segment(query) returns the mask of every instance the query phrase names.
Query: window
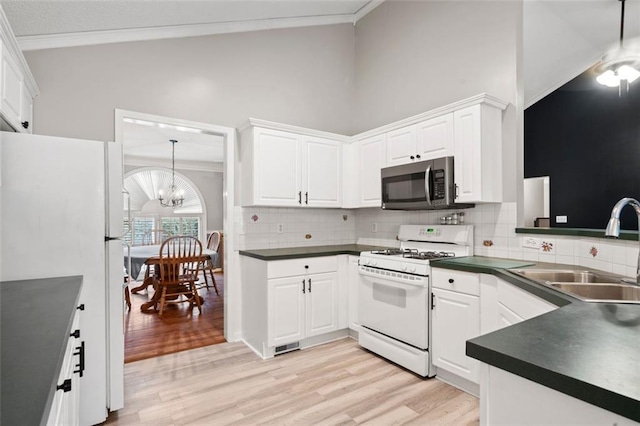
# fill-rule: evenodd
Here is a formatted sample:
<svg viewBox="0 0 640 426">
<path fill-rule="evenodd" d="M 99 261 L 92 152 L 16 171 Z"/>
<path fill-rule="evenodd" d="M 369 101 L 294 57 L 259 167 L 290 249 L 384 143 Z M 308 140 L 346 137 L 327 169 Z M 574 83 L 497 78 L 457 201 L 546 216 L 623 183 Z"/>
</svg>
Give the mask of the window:
<svg viewBox="0 0 640 426">
<path fill-rule="evenodd" d="M 171 235 L 184 235 L 193 236 L 199 239 L 200 225 L 200 218 L 196 217 L 177 217 L 162 217 L 160 221 L 161 225 L 160 227 Z"/>
<path fill-rule="evenodd" d="M 132 236 L 133 234 L 132 243 L 134 245 L 140 245 L 144 243 L 144 237 L 146 233 L 154 228 L 155 219 L 151 217 L 136 217 L 133 219 L 133 223 Z"/>
</svg>

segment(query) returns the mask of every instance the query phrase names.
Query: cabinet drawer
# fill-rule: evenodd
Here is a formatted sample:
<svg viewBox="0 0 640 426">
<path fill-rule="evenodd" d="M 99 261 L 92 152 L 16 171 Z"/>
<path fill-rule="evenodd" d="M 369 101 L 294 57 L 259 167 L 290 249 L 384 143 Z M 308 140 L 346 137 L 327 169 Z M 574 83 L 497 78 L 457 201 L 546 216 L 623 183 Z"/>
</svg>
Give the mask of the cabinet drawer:
<svg viewBox="0 0 640 426">
<path fill-rule="evenodd" d="M 497 299 L 500 304 L 507 308 L 518 316 L 524 319 L 529 319 L 547 312 L 557 309 L 556 306 L 505 281 L 497 279 Z"/>
<path fill-rule="evenodd" d="M 312 274 L 328 272 L 337 272 L 338 269 L 336 256 L 326 256 L 322 257 L 304 258 L 287 260 L 269 261 L 267 267 L 267 276 L 269 279 L 274 278 Z"/>
<path fill-rule="evenodd" d="M 461 293 L 479 296 L 480 292 L 479 274 L 441 269 L 434 268 L 432 271 L 432 286 L 435 288 L 439 288 Z"/>
</svg>

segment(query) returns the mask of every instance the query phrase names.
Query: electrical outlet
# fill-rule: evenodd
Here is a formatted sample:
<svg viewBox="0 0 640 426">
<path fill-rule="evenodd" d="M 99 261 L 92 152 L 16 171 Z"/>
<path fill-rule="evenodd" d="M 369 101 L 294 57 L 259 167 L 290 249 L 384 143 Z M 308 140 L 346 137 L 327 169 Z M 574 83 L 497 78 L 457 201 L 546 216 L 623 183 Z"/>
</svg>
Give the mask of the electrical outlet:
<svg viewBox="0 0 640 426">
<path fill-rule="evenodd" d="M 562 216 L 556 216 L 556 223 L 568 223 L 568 216 L 564 215 L 560 215 Z"/>
<path fill-rule="evenodd" d="M 377 233 L 378 229 L 378 227 L 377 223 L 373 222 L 371 228 L 371 232 L 376 233 Z"/>
<path fill-rule="evenodd" d="M 522 242 L 522 246 L 526 248 L 539 249 L 540 245 L 540 239 L 531 237 L 523 237 Z"/>
<path fill-rule="evenodd" d="M 282 234 L 284 231 L 284 227 L 282 223 L 278 223 L 277 226 L 277 232 L 278 234 Z"/>
</svg>

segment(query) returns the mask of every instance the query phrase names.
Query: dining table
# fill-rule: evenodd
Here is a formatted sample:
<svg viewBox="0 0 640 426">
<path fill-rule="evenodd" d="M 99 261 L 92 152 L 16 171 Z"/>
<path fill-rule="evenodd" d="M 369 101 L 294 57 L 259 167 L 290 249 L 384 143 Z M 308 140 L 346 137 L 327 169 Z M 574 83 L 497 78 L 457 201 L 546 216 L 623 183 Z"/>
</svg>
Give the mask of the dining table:
<svg viewBox="0 0 640 426">
<path fill-rule="evenodd" d="M 129 270 L 129 260 L 131 272 L 129 275 L 137 279 L 144 273 L 141 284 L 131 289 L 134 294 L 145 289 L 150 285 L 154 285 L 154 275 L 149 271 L 155 271 L 154 265 L 159 265 L 160 259 L 159 255 L 161 245 L 144 245 L 142 246 L 133 246 L 124 249 L 124 261 L 125 269 Z M 202 248 L 201 262 L 210 261 L 215 264 L 218 256 L 217 252 L 209 249 Z M 141 311 L 146 311 L 157 304 L 157 297 L 159 292 L 156 291 L 150 301 L 141 306 Z"/>
</svg>

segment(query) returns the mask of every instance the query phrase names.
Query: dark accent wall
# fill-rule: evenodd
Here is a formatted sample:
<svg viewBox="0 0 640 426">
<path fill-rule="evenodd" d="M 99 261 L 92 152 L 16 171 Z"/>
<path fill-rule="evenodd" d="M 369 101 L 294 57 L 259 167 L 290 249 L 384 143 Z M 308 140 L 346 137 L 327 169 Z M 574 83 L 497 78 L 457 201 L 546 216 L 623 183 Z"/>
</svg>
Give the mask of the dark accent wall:
<svg viewBox="0 0 640 426">
<path fill-rule="evenodd" d="M 606 225 L 613 205 L 624 196 L 640 199 L 640 80 L 635 82 L 628 91 L 620 97 L 616 88 L 608 88 L 596 84 L 594 74 L 588 71 L 525 110 L 525 177 L 550 176 L 550 211 L 552 227 L 590 228 L 603 229 Z M 622 229 L 638 230 L 638 219 L 630 206 L 622 212 Z M 568 215 L 568 224 L 557 224 L 555 220 L 557 215 Z"/>
</svg>

